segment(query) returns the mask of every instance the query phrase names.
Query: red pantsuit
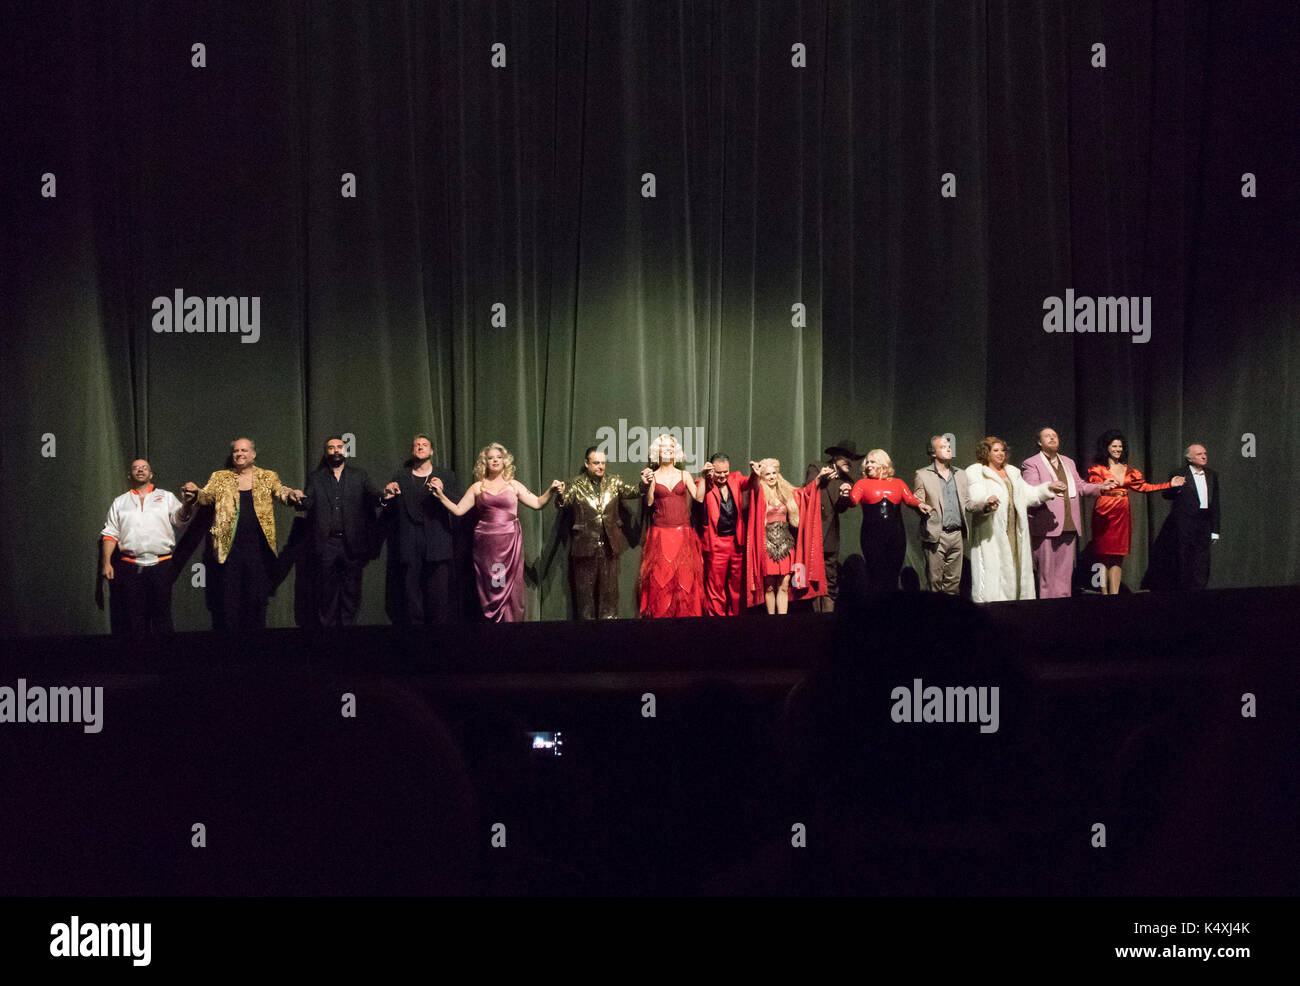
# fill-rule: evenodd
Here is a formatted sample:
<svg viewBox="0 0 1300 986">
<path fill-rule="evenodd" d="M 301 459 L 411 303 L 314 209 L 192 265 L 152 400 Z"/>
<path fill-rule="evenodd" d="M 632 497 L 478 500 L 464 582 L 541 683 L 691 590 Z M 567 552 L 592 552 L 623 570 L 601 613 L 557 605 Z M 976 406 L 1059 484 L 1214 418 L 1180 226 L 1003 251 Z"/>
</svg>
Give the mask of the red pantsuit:
<svg viewBox="0 0 1300 986">
<path fill-rule="evenodd" d="M 737 528 L 735 536 L 723 536 L 716 533 L 721 507 L 721 494 L 717 482 L 709 480 L 705 496 L 706 520 L 702 537 L 705 574 L 704 614 L 712 616 L 739 616 L 745 608 L 742 599 L 745 557 L 745 511 L 742 497 L 744 492 L 752 487 L 753 479 L 739 472 L 732 472 L 727 475 L 725 486 L 737 509 Z"/>
<path fill-rule="evenodd" d="M 741 597 L 743 582 L 744 548 L 736 546 L 733 539 L 719 539 L 715 549 L 705 553 L 705 589 L 704 614 L 708 616 L 736 616 L 743 612 Z"/>
</svg>

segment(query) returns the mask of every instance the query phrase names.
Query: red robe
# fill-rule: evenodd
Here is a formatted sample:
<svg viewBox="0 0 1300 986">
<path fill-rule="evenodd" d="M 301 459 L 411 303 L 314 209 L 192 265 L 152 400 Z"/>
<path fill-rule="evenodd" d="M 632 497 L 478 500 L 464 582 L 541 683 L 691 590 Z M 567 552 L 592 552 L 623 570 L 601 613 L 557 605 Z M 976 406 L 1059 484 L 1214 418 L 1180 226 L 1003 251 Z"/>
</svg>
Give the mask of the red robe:
<svg viewBox="0 0 1300 986">
<path fill-rule="evenodd" d="M 810 483 L 793 491 L 793 498 L 799 509 L 800 523 L 796 529 L 792 564 L 796 568 L 790 579 L 789 597 L 792 601 L 815 598 L 826 593 L 820 505 L 820 488 L 815 477 Z M 752 485 L 746 525 L 746 593 L 748 606 L 764 605 L 763 572 L 762 559 L 766 552 L 765 524 L 766 504 L 762 483 L 756 480 Z M 798 578 L 801 570 L 804 578 Z"/>
</svg>

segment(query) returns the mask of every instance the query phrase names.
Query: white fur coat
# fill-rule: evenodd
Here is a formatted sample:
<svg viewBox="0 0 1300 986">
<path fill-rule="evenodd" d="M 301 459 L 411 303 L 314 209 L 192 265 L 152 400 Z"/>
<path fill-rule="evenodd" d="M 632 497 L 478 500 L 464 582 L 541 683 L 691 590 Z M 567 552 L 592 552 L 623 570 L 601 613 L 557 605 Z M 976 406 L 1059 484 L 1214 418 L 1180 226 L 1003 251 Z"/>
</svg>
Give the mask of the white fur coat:
<svg viewBox="0 0 1300 986">
<path fill-rule="evenodd" d="M 1005 483 L 992 468 L 976 463 L 966 468 L 972 512 L 969 517 L 970 536 L 968 542 L 971 570 L 973 602 L 984 602 L 1035 598 L 1035 582 L 1027 513 L 1027 508 L 1054 498 L 1046 483 L 1033 487 L 1024 482 L 1019 469 L 1008 464 L 1005 468 L 1014 490 L 1015 507 L 1019 522 L 1019 589 L 1018 593 L 1008 530 L 1009 506 Z M 1000 500 L 995 511 L 983 514 L 983 508 L 992 494 Z"/>
</svg>

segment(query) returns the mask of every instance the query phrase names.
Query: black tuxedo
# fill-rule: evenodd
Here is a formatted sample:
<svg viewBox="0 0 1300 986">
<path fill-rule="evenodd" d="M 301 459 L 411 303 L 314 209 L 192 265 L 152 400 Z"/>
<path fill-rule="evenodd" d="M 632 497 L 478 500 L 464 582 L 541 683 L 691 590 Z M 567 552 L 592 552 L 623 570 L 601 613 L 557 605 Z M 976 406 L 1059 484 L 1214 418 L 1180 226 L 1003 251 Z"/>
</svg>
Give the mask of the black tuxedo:
<svg viewBox="0 0 1300 986">
<path fill-rule="evenodd" d="M 361 599 L 362 570 L 374 545 L 374 517 L 382 493 L 364 470 L 345 463 L 337 481 L 332 468 L 326 463 L 308 477 L 302 509 L 306 509 L 311 545 L 311 568 L 317 614 L 320 624 L 327 626 L 351 625 L 355 622 Z"/>
<path fill-rule="evenodd" d="M 395 523 L 389 552 L 400 572 L 405 611 L 396 615 L 398 620 L 418 624 L 426 622 L 442 623 L 454 620 L 457 609 L 451 594 L 458 521 L 427 488 L 428 479 L 435 476 L 442 481 L 446 498 L 458 503 L 464 492 L 454 471 L 435 468 L 429 477 L 413 476 L 409 463 L 394 474 L 391 481 L 398 484 L 402 492 L 388 501 L 385 511 Z"/>
<path fill-rule="evenodd" d="M 1166 490 L 1161 495 L 1172 502 L 1172 510 L 1156 542 L 1165 556 L 1162 560 L 1168 571 L 1167 578 L 1160 580 L 1169 586 L 1185 589 L 1206 587 L 1209 578 L 1211 537 L 1220 533 L 1220 494 L 1217 473 L 1210 468 L 1204 468 L 1207 497 L 1206 508 L 1201 507 L 1192 469 L 1190 465 L 1170 476 L 1182 476 L 1187 480 L 1183 486 Z"/>
</svg>

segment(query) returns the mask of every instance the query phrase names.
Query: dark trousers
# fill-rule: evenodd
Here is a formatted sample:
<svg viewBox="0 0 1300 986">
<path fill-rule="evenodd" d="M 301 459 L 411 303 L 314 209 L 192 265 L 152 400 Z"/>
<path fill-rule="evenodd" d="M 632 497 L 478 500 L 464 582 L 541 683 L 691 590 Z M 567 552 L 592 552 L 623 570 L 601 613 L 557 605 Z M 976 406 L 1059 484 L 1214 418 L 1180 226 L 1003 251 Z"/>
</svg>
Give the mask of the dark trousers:
<svg viewBox="0 0 1300 986">
<path fill-rule="evenodd" d="M 864 522 L 860 535 L 860 546 L 867 565 L 868 592 L 899 592 L 899 577 L 905 556 L 906 548 L 903 525 L 900 518 L 897 523 L 878 524 L 873 527 Z"/>
<path fill-rule="evenodd" d="M 168 559 L 149 566 L 141 566 L 121 559 L 115 567 L 115 577 L 111 584 L 112 606 L 121 608 L 120 630 L 133 635 L 152 633 L 171 633 L 173 629 L 171 610 L 172 561 Z"/>
<path fill-rule="evenodd" d="M 825 613 L 833 612 L 838 592 L 839 560 L 837 554 L 824 554 L 824 561 L 826 581 L 826 595 L 815 597 L 813 601 L 814 612 Z"/>
<path fill-rule="evenodd" d="M 319 626 L 350 626 L 355 624 L 360 605 L 362 588 L 362 574 L 365 560 L 350 557 L 342 537 L 330 537 L 316 544 L 312 562 Z"/>
<path fill-rule="evenodd" d="M 452 560 L 404 563 L 402 575 L 406 612 L 406 622 L 417 625 L 426 623 L 441 624 L 452 622 L 455 611 L 450 597 Z"/>
<path fill-rule="evenodd" d="M 1188 518 L 1180 518 L 1177 525 L 1178 541 L 1178 589 L 1204 589 L 1208 584 L 1210 566 L 1211 536 L 1209 511 L 1200 511 L 1198 515 Z"/>
<path fill-rule="evenodd" d="M 574 604 L 575 618 L 581 620 L 618 618 L 618 600 L 620 557 L 603 550 L 599 554 L 583 557 L 570 557 L 569 563 Z"/>
<path fill-rule="evenodd" d="M 223 626 L 226 631 L 239 631 L 265 629 L 266 613 L 271 584 L 271 573 L 275 558 L 264 542 L 260 549 L 241 546 L 233 547 L 225 563 L 220 566 Z"/>
</svg>

